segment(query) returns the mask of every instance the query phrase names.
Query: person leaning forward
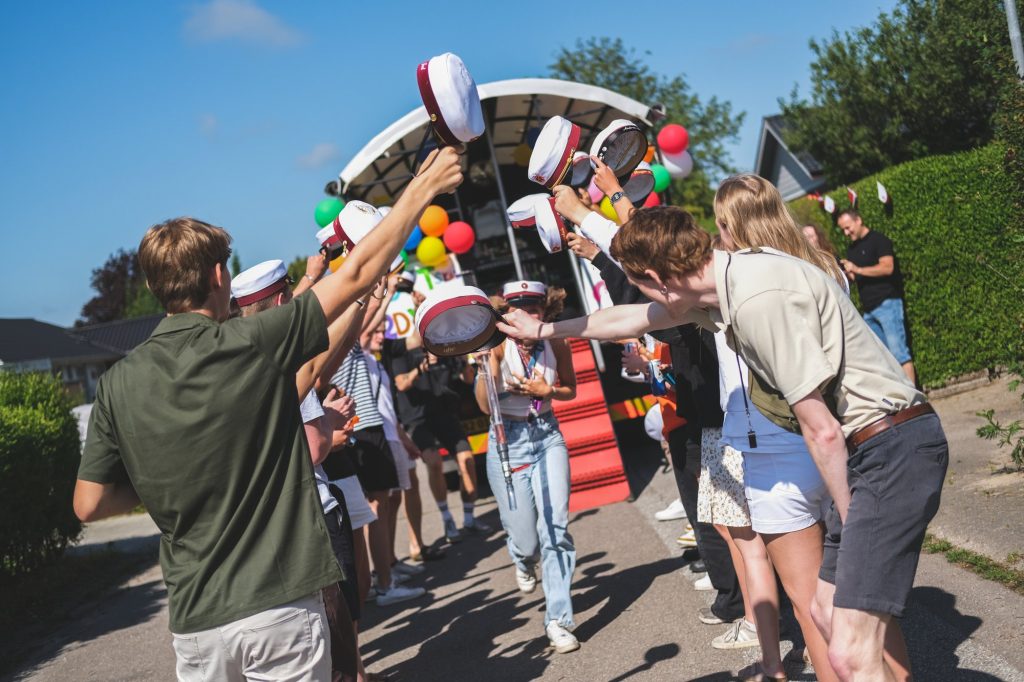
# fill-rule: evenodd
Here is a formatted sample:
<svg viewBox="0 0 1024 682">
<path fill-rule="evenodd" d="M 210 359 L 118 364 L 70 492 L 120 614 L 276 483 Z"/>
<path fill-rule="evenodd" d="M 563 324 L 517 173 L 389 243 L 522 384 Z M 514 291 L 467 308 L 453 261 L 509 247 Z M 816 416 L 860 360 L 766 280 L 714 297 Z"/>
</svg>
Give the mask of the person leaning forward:
<svg viewBox="0 0 1024 682">
<path fill-rule="evenodd" d="M 640 208 L 612 239 L 611 255 L 652 303 L 609 307 L 586 317 L 546 324 L 513 312 L 498 329 L 516 338 L 587 338 L 605 340 L 627 338 L 688 322 L 727 331 L 727 340 L 753 371 L 788 403 L 834 501 L 827 522 L 826 544 L 812 616 L 829 643 L 830 659 L 841 679 L 887 679 L 886 674 L 909 672 L 909 662 L 898 624 L 912 585 L 927 524 L 936 513 L 948 460 L 948 447 L 939 419 L 904 374 L 898 362 L 874 334 L 836 282 L 812 264 L 768 248 L 731 254 L 711 249 L 709 237 L 684 210 L 672 207 Z M 771 187 L 770 210 L 786 211 L 777 191 Z M 732 189 L 730 179 L 723 182 L 718 193 Z"/>
<path fill-rule="evenodd" d="M 320 680 L 330 678 L 330 662 L 326 652 L 326 623 L 320 589 L 341 579 L 325 527 L 299 411 L 295 375 L 301 364 L 328 349 L 327 326 L 370 289 L 397 255 L 426 207 L 438 193 L 452 191 L 462 180 L 457 152 L 449 148 L 432 153 L 388 216 L 345 261 L 338 273 L 286 304 L 250 318 L 228 320 L 231 277 L 227 268 L 230 237 L 224 230 L 190 218 L 173 219 L 148 229 L 138 252 L 150 288 L 169 314 L 146 341 L 101 377 L 74 495 L 76 516 L 88 522 L 129 511 L 141 502 L 161 530 L 160 559 L 168 594 L 179 678 L 230 679 Z"/>
</svg>

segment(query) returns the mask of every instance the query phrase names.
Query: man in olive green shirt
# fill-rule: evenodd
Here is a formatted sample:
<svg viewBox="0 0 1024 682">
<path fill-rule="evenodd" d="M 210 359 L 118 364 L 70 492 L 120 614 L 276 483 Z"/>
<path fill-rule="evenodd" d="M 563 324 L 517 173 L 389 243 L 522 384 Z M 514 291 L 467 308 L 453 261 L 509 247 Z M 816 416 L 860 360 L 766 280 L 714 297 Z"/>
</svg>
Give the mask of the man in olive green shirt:
<svg viewBox="0 0 1024 682">
<path fill-rule="evenodd" d="M 385 220 L 351 253 L 339 271 L 290 303 L 251 318 L 229 320 L 230 275 L 227 269 L 230 237 L 221 229 L 190 218 L 174 219 L 150 228 L 138 249 L 149 287 L 169 312 L 150 338 L 101 378 L 74 497 L 75 513 L 86 522 L 128 511 L 141 500 L 161 531 L 161 564 L 168 591 L 179 678 L 244 679 L 251 676 L 281 680 L 328 679 L 330 666 L 325 643 L 326 626 L 319 589 L 341 578 L 325 529 L 299 413 L 295 379 L 299 366 L 328 348 L 327 325 L 369 290 L 397 255 L 423 211 L 436 194 L 452 191 L 462 180 L 457 152 L 449 148 L 431 154 Z"/>
</svg>

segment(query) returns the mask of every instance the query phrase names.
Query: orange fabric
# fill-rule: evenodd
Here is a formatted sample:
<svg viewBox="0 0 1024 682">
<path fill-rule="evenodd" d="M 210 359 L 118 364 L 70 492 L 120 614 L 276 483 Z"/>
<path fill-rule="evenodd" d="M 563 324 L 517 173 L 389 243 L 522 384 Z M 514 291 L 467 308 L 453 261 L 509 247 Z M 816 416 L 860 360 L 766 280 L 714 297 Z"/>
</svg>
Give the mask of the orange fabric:
<svg viewBox="0 0 1024 682">
<path fill-rule="evenodd" d="M 662 433 L 666 440 L 670 432 L 685 425 L 688 421 L 676 414 L 676 394 L 674 388 L 666 387 L 667 391 L 665 395 L 656 397 L 657 402 L 661 406 L 663 423 L 663 428 Z M 668 345 L 660 342 L 656 351 L 657 356 L 662 365 L 667 366 L 671 365 L 671 353 Z"/>
</svg>

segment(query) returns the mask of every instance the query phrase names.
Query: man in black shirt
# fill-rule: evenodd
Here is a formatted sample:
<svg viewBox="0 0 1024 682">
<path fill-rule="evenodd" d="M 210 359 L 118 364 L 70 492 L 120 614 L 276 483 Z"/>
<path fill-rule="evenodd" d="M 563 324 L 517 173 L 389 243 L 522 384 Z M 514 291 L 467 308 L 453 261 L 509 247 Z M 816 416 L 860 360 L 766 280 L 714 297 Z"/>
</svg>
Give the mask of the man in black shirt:
<svg viewBox="0 0 1024 682">
<path fill-rule="evenodd" d="M 847 258 L 841 261 L 849 279 L 856 283 L 865 320 L 901 365 L 909 379 L 916 384 L 916 374 L 906 339 L 904 316 L 902 276 L 895 258 L 892 241 L 884 235 L 867 227 L 856 210 L 848 209 L 839 214 L 838 225 L 851 242 L 847 250 Z"/>
</svg>

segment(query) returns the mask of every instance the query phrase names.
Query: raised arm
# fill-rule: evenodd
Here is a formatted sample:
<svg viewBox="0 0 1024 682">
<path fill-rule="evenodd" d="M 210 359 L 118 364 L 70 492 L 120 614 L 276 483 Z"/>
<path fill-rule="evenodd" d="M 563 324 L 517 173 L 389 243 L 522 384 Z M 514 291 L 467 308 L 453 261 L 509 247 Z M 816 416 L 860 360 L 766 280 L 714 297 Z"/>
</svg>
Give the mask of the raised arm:
<svg viewBox="0 0 1024 682">
<path fill-rule="evenodd" d="M 661 304 L 651 302 L 644 304 L 618 305 L 597 311 L 588 316 L 555 322 L 542 323 L 521 311 L 513 311 L 504 316 L 508 324 L 498 322 L 499 330 L 511 337 L 522 339 L 550 339 L 581 338 L 612 341 L 624 338 L 636 338 L 647 332 L 669 328 L 695 321 L 687 313 L 677 317 Z"/>
<path fill-rule="evenodd" d="M 342 349 L 346 352 L 352 346 L 353 330 L 358 329 L 358 323 L 362 315 L 362 308 L 358 303 L 352 305 L 328 327 L 329 346 L 327 350 L 308 361 L 300 368 L 296 375 L 296 386 L 298 395 L 303 396 L 316 385 L 318 379 L 334 358 L 344 356 Z M 338 368 L 336 362 L 331 374 Z"/>
<path fill-rule="evenodd" d="M 349 255 L 335 274 L 322 280 L 312 287 L 328 321 L 332 321 L 370 289 L 399 253 L 425 209 L 436 195 L 454 190 L 462 181 L 461 163 L 456 150 L 450 146 L 430 153 L 416 177 L 410 182 L 392 210 L 375 229 L 371 231 Z"/>
</svg>

